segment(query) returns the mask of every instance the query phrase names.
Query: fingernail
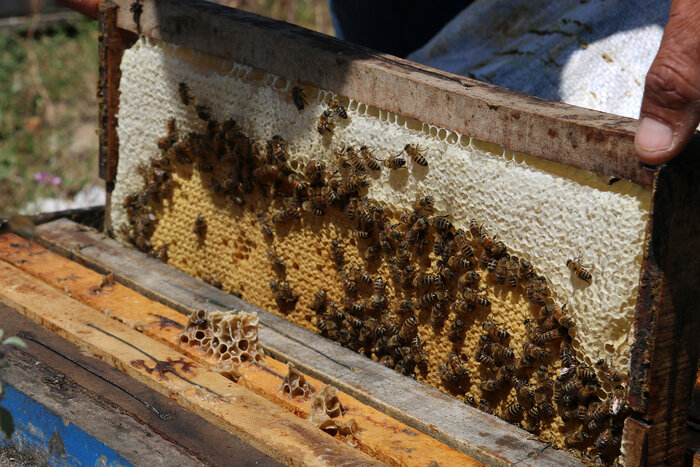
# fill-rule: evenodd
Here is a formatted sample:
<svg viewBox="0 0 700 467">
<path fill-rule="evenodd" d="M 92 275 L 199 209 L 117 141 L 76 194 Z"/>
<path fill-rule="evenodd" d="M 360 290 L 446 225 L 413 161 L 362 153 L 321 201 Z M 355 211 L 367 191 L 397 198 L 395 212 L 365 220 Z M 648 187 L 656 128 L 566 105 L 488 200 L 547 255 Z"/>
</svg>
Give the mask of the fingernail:
<svg viewBox="0 0 700 467">
<path fill-rule="evenodd" d="M 667 125 L 649 117 L 643 117 L 639 124 L 636 135 L 636 145 L 642 150 L 648 152 L 657 152 L 669 149 L 672 145 L 673 135 L 672 129 Z"/>
</svg>

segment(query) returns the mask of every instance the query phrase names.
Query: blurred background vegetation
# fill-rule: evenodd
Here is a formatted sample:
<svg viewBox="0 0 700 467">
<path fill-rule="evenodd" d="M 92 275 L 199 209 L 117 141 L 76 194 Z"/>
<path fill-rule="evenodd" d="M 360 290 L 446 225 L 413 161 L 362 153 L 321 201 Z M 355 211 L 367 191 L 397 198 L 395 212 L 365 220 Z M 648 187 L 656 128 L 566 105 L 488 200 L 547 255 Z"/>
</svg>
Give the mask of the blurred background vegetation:
<svg viewBox="0 0 700 467">
<path fill-rule="evenodd" d="M 46 209 L 45 205 L 31 206 L 31 202 L 38 199 L 55 198 L 69 200 L 82 190 L 103 186 L 97 175 L 97 104 L 95 95 L 98 62 L 97 23 L 56 5 L 51 0 L 1 0 L 0 5 L 0 217 L 8 217 L 20 212 Z M 296 24 L 328 34 L 333 33 L 326 0 L 217 0 L 218 3 Z"/>
</svg>

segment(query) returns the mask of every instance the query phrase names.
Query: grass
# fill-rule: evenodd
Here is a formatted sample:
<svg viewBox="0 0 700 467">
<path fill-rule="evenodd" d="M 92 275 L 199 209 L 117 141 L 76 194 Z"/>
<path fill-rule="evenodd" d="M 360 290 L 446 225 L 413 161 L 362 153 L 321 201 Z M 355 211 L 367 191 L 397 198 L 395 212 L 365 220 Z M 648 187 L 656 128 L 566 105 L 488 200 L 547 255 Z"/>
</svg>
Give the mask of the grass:
<svg viewBox="0 0 700 467">
<path fill-rule="evenodd" d="M 95 132 L 97 117 L 95 86 L 97 78 L 97 26 L 95 22 L 80 18 L 68 24 L 41 31 L 32 31 L 31 24 L 26 31 L 0 31 L 0 216 L 13 215 L 27 202 L 40 197 L 70 197 L 87 184 L 96 180 L 97 138 Z M 61 178 L 61 184 L 45 186 L 34 179 L 37 172 L 47 172 Z"/>
<path fill-rule="evenodd" d="M 70 198 L 87 185 L 100 183 L 97 174 L 98 140 L 96 135 L 97 121 L 97 104 L 95 95 L 98 61 L 97 22 L 85 18 L 77 18 L 63 25 L 41 30 L 34 29 L 30 23 L 23 31 L 0 31 L 0 217 L 12 216 L 30 201 L 46 197 Z M 218 0 L 219 3 L 296 24 L 328 34 L 333 34 L 326 0 Z M 35 175 L 44 172 L 60 178 L 60 183 L 56 185 L 37 182 Z"/>
</svg>

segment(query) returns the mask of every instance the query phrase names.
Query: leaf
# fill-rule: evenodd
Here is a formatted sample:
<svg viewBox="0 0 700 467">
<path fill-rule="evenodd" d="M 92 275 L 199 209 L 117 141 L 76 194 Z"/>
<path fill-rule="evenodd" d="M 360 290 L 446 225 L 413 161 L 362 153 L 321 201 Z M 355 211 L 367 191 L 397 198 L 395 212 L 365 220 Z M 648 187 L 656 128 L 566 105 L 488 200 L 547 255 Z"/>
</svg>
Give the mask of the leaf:
<svg viewBox="0 0 700 467">
<path fill-rule="evenodd" d="M 2 344 L 5 345 L 12 345 L 23 348 L 26 348 L 26 344 L 18 337 L 14 336 L 11 336 L 4 340 Z"/>
<path fill-rule="evenodd" d="M 0 431 L 2 431 L 6 438 L 10 439 L 15 429 L 12 414 L 6 409 L 0 406 Z"/>
</svg>

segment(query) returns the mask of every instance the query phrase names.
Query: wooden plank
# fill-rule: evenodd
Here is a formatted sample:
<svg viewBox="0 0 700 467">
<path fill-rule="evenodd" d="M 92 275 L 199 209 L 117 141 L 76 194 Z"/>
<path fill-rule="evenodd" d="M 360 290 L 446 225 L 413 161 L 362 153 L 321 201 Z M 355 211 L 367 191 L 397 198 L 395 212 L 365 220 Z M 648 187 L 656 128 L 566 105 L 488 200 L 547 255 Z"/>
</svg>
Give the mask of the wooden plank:
<svg viewBox="0 0 700 467">
<path fill-rule="evenodd" d="M 159 303 L 152 301 L 120 284 L 102 287 L 103 276 L 60 255 L 47 251 L 40 246 L 15 236 L 1 236 L 0 241 L 0 258 L 87 305 L 175 349 L 204 364 L 215 367 L 218 362 L 189 347 L 179 347 L 178 340 L 180 332 L 188 322 L 186 316 Z M 452 465 L 475 466 L 482 464 L 422 433 L 413 430 L 405 425 L 343 393 L 339 393 L 340 400 L 357 422 L 362 431 L 357 434 L 357 447 L 376 458 L 393 465 Z M 240 370 L 245 376 L 239 383 L 303 418 L 308 418 L 311 400 L 293 399 L 286 396 L 279 390 L 283 376 L 287 371 L 286 365 L 269 357 L 263 365 L 241 366 Z M 317 388 L 323 386 L 321 382 L 309 377 L 309 381 Z"/>
<path fill-rule="evenodd" d="M 256 465 L 262 467 L 273 467 L 279 463 L 225 431 L 184 408 L 170 399 L 102 361 L 87 355 L 75 345 L 44 328 L 4 305 L 0 304 L 0 321 L 6 335 L 19 335 L 27 345 L 26 351 L 34 359 L 63 374 L 73 383 L 107 401 L 122 412 L 149 426 L 169 442 L 178 443 L 207 465 L 225 465 L 234 457 L 244 465 Z M 103 437 L 99 430 L 92 435 L 109 444 L 109 439 Z M 59 378 L 59 391 L 64 389 L 63 378 Z M 10 383 L 3 372 L 3 381 Z"/>
<path fill-rule="evenodd" d="M 0 262 L 0 301 L 36 322 L 73 342 L 78 346 L 158 391 L 169 396 L 184 406 L 283 463 L 295 465 L 323 465 L 328 463 L 354 465 L 381 465 L 376 460 L 335 439 L 261 397 L 177 352 L 61 293 L 44 283 L 5 262 Z"/>
<path fill-rule="evenodd" d="M 695 154 L 685 153 L 663 167 L 657 175 L 652 191 L 653 203 L 642 268 L 638 298 L 636 307 L 629 390 L 631 406 L 650 427 L 648 435 L 648 464 L 682 464 L 685 448 L 686 423 L 694 384 L 696 380 L 700 347 L 697 341 L 700 328 L 697 288 L 700 283 L 700 257 L 695 252 L 700 234 L 700 199 L 698 191 L 700 186 L 700 159 Z"/>
<path fill-rule="evenodd" d="M 118 5 L 117 24 L 120 28 L 262 69 L 299 83 L 307 83 L 382 109 L 511 149 L 613 177 L 628 179 L 643 185 L 651 185 L 655 168 L 643 165 L 635 154 L 633 143 L 637 120 L 545 100 L 435 69 L 348 43 L 292 25 L 199 0 L 145 0 L 138 3 L 144 8 L 138 16 L 129 9 L 132 0 L 115 0 Z"/>
<path fill-rule="evenodd" d="M 358 400 L 486 464 L 505 465 L 517 463 L 524 465 L 580 465 L 579 461 L 566 453 L 552 449 L 532 439 L 529 433 L 402 375 L 337 344 L 305 330 L 281 318 L 200 281 L 134 249 L 123 246 L 101 234 L 83 229 L 70 221 L 60 220 L 39 227 L 37 240 L 49 248 L 103 273 L 113 272 L 117 281 L 184 314 L 196 309 L 215 311 L 235 309 L 258 313 L 261 322 L 260 337 L 267 353 L 283 362 L 291 361 L 304 373 L 336 387 Z"/>
<path fill-rule="evenodd" d="M 640 466 L 653 465 L 648 463 L 648 438 L 650 426 L 642 421 L 638 420 L 633 417 L 629 417 L 625 422 L 623 434 L 623 446 L 625 446 L 623 462 L 624 466 Z"/>
</svg>

